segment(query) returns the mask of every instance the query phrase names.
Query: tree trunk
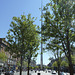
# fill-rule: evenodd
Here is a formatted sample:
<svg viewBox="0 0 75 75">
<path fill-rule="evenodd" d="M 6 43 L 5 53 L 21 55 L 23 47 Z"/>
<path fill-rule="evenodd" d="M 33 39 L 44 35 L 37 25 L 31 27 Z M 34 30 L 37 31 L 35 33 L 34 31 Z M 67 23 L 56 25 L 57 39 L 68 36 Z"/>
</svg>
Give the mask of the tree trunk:
<svg viewBox="0 0 75 75">
<path fill-rule="evenodd" d="M 74 71 L 72 62 L 71 57 L 71 56 L 70 54 L 68 58 L 69 64 L 69 69 L 70 75 L 73 75 Z"/>
<path fill-rule="evenodd" d="M 29 66 L 30 60 L 28 58 L 28 71 L 27 75 L 29 75 Z"/>
<path fill-rule="evenodd" d="M 21 55 L 20 64 L 21 64 L 20 69 L 20 75 L 22 75 L 22 60 L 23 62 L 22 57 Z"/>
<path fill-rule="evenodd" d="M 73 65 L 71 64 L 69 64 L 70 75 L 73 75 L 74 71 L 73 70 Z"/>
<path fill-rule="evenodd" d="M 58 63 L 57 61 L 58 69 L 58 75 L 60 75 L 60 66 L 59 55 L 58 49 L 57 47 L 57 51 Z"/>
<path fill-rule="evenodd" d="M 58 64 L 57 62 L 58 66 L 58 75 L 60 75 L 60 66 L 59 57 L 58 59 Z"/>
<path fill-rule="evenodd" d="M 72 62 L 71 55 L 70 43 L 69 38 L 69 29 L 67 29 L 67 37 L 66 35 L 67 43 L 67 47 L 66 45 L 68 52 L 67 51 L 68 54 L 67 55 L 69 63 L 69 67 L 70 75 L 73 75 L 74 71 Z"/>
<path fill-rule="evenodd" d="M 60 75 L 60 64 L 58 64 L 58 75 Z"/>
</svg>

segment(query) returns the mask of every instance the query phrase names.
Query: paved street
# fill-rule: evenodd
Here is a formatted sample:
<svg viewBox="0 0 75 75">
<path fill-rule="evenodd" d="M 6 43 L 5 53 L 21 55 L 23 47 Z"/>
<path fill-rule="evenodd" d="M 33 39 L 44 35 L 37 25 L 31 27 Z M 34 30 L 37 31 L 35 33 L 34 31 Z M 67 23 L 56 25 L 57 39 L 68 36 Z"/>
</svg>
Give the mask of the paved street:
<svg viewBox="0 0 75 75">
<path fill-rule="evenodd" d="M 53 73 L 46 71 L 48 72 L 44 71 L 37 71 L 35 74 L 35 71 L 30 71 L 30 74 L 33 75 L 38 75 L 39 72 L 40 74 L 41 75 L 58 75 L 57 73 L 55 74 L 51 74 Z M 27 75 L 27 71 L 25 72 L 26 71 L 22 72 L 22 75 Z M 19 72 L 15 72 L 14 75 L 19 75 Z M 71 75 L 69 73 L 65 73 L 64 75 Z M 0 74 L 3 75 L 5 74 Z M 75 74 L 74 73 L 74 75 L 75 75 Z"/>
<path fill-rule="evenodd" d="M 47 73 L 44 71 L 37 71 L 35 74 L 35 71 L 33 71 L 31 72 L 30 70 L 30 74 L 33 75 L 38 75 L 38 73 L 42 73 L 39 75 L 54 75 L 52 74 L 47 72 Z M 27 72 L 22 72 L 22 75 L 27 75 Z M 19 72 L 17 72 L 13 75 L 19 75 Z M 54 74 L 57 75 L 59 74 Z"/>
<path fill-rule="evenodd" d="M 51 74 L 53 73 L 46 71 L 48 72 L 44 71 L 37 71 L 35 74 L 35 71 L 30 71 L 30 74 L 33 75 L 38 75 L 39 72 L 40 74 L 41 75 L 58 75 L 57 73 L 55 74 Z M 27 75 L 27 70 L 26 72 L 22 72 L 22 75 Z M 13 75 L 19 75 L 19 72 L 17 72 Z M 65 73 L 64 75 L 71 75 L 69 73 Z M 74 73 L 74 75 L 75 75 L 75 74 Z"/>
</svg>

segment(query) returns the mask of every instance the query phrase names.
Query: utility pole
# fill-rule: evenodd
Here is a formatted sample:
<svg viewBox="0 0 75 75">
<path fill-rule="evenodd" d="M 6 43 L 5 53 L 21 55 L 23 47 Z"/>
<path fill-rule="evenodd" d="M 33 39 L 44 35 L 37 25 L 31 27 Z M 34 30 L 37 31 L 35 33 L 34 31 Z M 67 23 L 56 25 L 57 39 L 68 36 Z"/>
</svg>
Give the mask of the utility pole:
<svg viewBox="0 0 75 75">
<path fill-rule="evenodd" d="M 43 3 L 42 0 L 41 1 L 41 71 L 43 68 L 43 52 L 42 48 L 43 50 L 42 39 L 42 21 L 43 21 L 42 17 L 43 13 L 42 8 Z"/>
</svg>

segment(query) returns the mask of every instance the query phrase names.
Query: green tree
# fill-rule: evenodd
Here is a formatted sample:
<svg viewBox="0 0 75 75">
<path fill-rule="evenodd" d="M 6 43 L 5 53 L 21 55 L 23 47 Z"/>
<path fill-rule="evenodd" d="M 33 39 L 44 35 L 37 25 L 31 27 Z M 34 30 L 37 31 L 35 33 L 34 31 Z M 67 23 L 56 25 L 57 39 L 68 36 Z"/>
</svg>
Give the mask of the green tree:
<svg viewBox="0 0 75 75">
<path fill-rule="evenodd" d="M 40 66 L 35 66 L 34 69 L 38 69 L 39 67 Z"/>
<path fill-rule="evenodd" d="M 52 65 L 52 67 L 57 67 L 57 61 L 55 61 Z"/>
<path fill-rule="evenodd" d="M 72 62 L 74 66 L 75 64 L 75 55 L 70 56 L 72 57 Z"/>
<path fill-rule="evenodd" d="M 47 41 L 48 43 L 48 45 L 46 46 L 50 47 L 52 43 L 51 41 L 55 39 L 57 40 L 57 38 L 60 43 L 61 44 L 58 44 L 62 46 L 62 50 L 65 54 L 68 59 L 69 63 L 69 67 L 70 75 L 73 75 L 73 67 L 71 55 L 72 50 L 74 50 L 75 46 L 74 45 L 75 41 L 74 36 L 75 38 L 75 28 L 73 27 L 75 27 L 74 23 L 75 9 L 74 11 L 75 5 L 75 4 L 73 0 L 65 0 L 67 1 L 63 0 L 50 0 L 50 3 L 46 4 L 46 7 L 44 7 L 45 13 L 46 14 L 43 14 L 45 21 L 44 19 L 44 24 L 42 25 L 42 29 L 43 41 Z M 51 9 L 50 11 L 48 10 Z"/>
<path fill-rule="evenodd" d="M 32 56 L 34 55 L 32 54 L 35 54 L 38 48 L 39 44 L 39 36 L 36 31 L 37 29 L 35 24 L 34 26 L 34 21 L 35 23 L 34 18 L 33 16 L 32 19 L 30 14 L 28 14 L 27 18 L 25 15 L 21 15 L 21 17 L 13 17 L 13 20 L 10 25 L 11 28 L 8 30 L 7 40 L 9 45 L 6 50 L 7 51 L 11 52 L 9 53 L 13 55 L 12 56 L 20 58 L 20 66 L 21 64 L 20 69 L 20 75 L 22 75 L 22 67 L 23 61 L 24 59 L 28 59 L 29 60 L 28 63 L 29 65 Z M 28 74 L 29 75 L 29 71 Z"/>
<path fill-rule="evenodd" d="M 68 67 L 69 65 L 66 61 L 62 61 L 61 63 L 61 67 L 62 66 Z"/>
<path fill-rule="evenodd" d="M 3 62 L 7 61 L 7 54 L 6 56 L 5 52 L 1 51 L 0 54 L 0 60 L 4 61 Z"/>
<path fill-rule="evenodd" d="M 60 45 L 60 40 L 59 42 L 58 38 L 56 38 L 52 40 L 51 43 L 52 44 L 46 44 L 48 45 L 47 48 L 47 49 L 52 50 L 53 54 L 54 52 L 55 59 L 57 59 L 57 66 L 58 72 L 60 75 L 60 70 L 61 58 L 62 50 L 61 52 L 62 47 Z"/>
<path fill-rule="evenodd" d="M 27 61 L 23 61 L 23 67 L 27 67 L 28 65 Z"/>
<path fill-rule="evenodd" d="M 17 61 L 16 64 L 17 66 L 21 66 L 20 63 L 20 61 Z"/>
</svg>

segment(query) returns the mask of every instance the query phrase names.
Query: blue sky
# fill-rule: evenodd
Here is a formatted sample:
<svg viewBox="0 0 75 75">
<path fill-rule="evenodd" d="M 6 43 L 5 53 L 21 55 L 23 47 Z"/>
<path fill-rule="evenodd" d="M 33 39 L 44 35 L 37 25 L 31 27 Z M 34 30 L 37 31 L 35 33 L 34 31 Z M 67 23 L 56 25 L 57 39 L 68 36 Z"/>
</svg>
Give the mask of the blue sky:
<svg viewBox="0 0 75 75">
<path fill-rule="evenodd" d="M 10 28 L 10 24 L 12 20 L 12 18 L 13 16 L 20 17 L 20 14 L 21 16 L 24 12 L 26 16 L 27 15 L 30 13 L 32 17 L 37 17 L 37 19 L 35 23 L 35 24 L 40 26 L 41 25 L 41 21 L 40 23 L 39 19 L 40 21 L 41 11 L 38 9 L 41 8 L 41 0 L 0 0 L 0 38 L 5 38 L 7 34 L 8 29 Z M 45 53 L 44 52 L 43 58 L 44 56 L 43 63 L 47 65 L 49 62 L 48 58 L 53 56 L 52 55 L 52 53 L 50 56 L 49 52 Z M 38 55 L 36 62 L 37 60 L 37 64 L 40 64 L 40 55 Z M 43 0 L 43 6 L 50 1 L 48 0 Z"/>
</svg>

